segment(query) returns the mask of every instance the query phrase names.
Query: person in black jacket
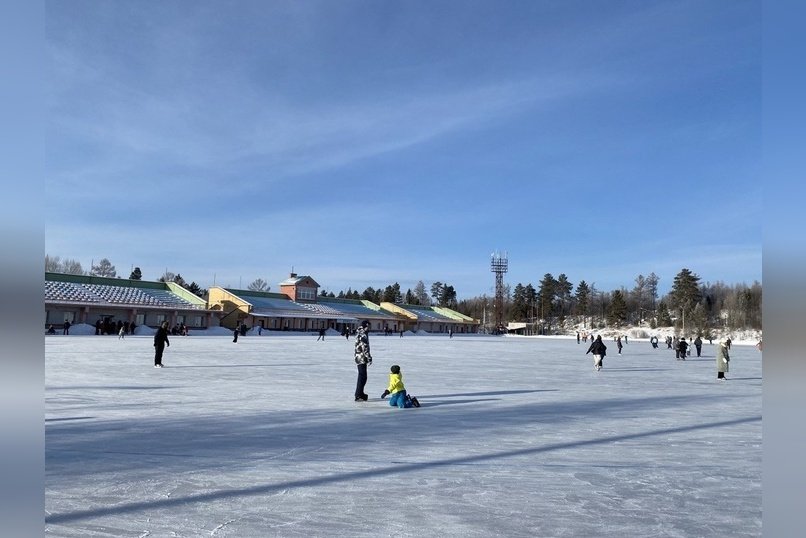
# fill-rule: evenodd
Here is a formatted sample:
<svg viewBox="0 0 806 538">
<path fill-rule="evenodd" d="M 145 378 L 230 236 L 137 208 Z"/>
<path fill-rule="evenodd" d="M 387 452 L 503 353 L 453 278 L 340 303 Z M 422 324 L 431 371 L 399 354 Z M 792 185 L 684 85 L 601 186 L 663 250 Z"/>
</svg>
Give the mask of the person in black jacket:
<svg viewBox="0 0 806 538">
<path fill-rule="evenodd" d="M 698 334 L 693 343 L 696 349 L 697 358 L 701 356 L 702 343 L 703 344 L 701 337 Z"/>
<path fill-rule="evenodd" d="M 586 354 L 593 353 L 594 359 L 594 367 L 597 371 L 601 370 L 603 364 L 603 360 L 606 354 L 606 346 L 602 340 L 601 335 L 597 335 L 596 339 L 593 341 Z"/>
<path fill-rule="evenodd" d="M 688 343 L 686 341 L 685 337 L 681 337 L 677 345 L 677 360 L 686 360 L 687 351 L 688 347 Z"/>
<path fill-rule="evenodd" d="M 168 337 L 168 322 L 164 320 L 154 337 L 155 357 L 155 368 L 162 368 L 162 357 L 165 347 L 170 345 Z"/>
</svg>

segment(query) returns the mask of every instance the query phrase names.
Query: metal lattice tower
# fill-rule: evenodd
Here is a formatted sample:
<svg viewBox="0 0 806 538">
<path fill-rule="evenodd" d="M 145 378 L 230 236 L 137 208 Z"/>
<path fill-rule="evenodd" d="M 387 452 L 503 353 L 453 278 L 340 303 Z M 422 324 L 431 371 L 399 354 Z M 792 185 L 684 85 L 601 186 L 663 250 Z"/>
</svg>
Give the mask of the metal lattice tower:
<svg viewBox="0 0 806 538">
<path fill-rule="evenodd" d="M 503 276 L 508 270 L 508 261 L 507 254 L 493 253 L 491 256 L 491 270 L 495 275 L 496 286 L 495 287 L 494 313 L 495 319 L 495 327 L 497 331 L 503 325 L 504 309 L 504 289 Z"/>
</svg>

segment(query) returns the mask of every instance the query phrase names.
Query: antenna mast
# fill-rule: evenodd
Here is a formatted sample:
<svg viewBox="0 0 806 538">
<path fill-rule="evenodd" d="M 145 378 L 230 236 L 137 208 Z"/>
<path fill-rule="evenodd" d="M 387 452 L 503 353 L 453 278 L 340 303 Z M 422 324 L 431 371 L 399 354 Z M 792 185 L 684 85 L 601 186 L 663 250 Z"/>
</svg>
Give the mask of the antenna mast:
<svg viewBox="0 0 806 538">
<path fill-rule="evenodd" d="M 503 255 L 495 251 L 491 256 L 491 270 L 495 275 L 495 295 L 494 306 L 495 328 L 496 333 L 503 325 L 504 311 L 504 289 L 503 276 L 508 270 L 508 260 L 506 251 Z"/>
</svg>

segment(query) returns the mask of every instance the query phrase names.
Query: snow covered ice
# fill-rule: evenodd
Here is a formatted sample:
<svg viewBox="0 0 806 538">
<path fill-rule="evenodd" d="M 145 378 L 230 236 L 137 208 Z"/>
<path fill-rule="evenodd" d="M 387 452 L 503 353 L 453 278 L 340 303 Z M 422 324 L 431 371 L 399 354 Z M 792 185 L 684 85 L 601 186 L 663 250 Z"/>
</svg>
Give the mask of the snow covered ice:
<svg viewBox="0 0 806 538">
<path fill-rule="evenodd" d="M 369 368 L 368 403 L 353 402 L 356 369 L 352 358 L 354 339 L 328 335 L 322 342 L 313 334 L 280 335 L 266 332 L 261 336 L 246 336 L 233 343 L 230 335 L 171 337 L 160 369 L 154 369 L 151 336 L 52 336 L 46 338 L 46 536 L 146 536 L 331 537 L 335 536 L 548 537 L 616 536 L 623 537 L 761 536 L 762 354 L 751 345 L 733 345 L 728 382 L 716 381 L 715 345 L 704 344 L 702 357 L 676 362 L 673 351 L 631 338 L 619 357 L 611 338 L 602 372 L 595 372 L 586 344 L 565 338 L 460 336 L 370 335 L 374 364 Z M 421 408 L 397 409 L 380 399 L 391 364 L 400 364 L 408 391 L 420 399 Z"/>
</svg>

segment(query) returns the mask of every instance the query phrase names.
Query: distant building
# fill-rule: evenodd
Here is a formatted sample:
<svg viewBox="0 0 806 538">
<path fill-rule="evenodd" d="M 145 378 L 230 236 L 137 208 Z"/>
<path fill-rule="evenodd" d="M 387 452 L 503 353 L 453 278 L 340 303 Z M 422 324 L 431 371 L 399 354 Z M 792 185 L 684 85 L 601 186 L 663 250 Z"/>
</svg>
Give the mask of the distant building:
<svg viewBox="0 0 806 538">
<path fill-rule="evenodd" d="M 127 322 L 139 326 L 157 327 L 164 321 L 168 321 L 170 326 L 184 323 L 189 329 L 205 329 L 212 325 L 218 326 L 217 313 L 208 309 L 206 300 L 195 295 L 177 284 L 104 277 L 45 272 L 45 324 L 62 325 L 66 320 L 73 324 L 86 324 Z"/>
<path fill-rule="evenodd" d="M 45 324 L 60 326 L 66 321 L 93 325 L 98 321 L 109 323 L 126 322 L 142 326 L 158 327 L 165 320 L 172 327 L 183 323 L 191 330 L 219 326 L 234 328 L 243 324 L 249 328 L 258 327 L 270 331 L 315 331 L 331 328 L 339 332 L 355 330 L 362 320 L 368 320 L 372 332 L 425 331 L 431 333 L 477 333 L 480 321 L 447 308 L 387 303 L 376 304 L 371 301 L 318 296 L 319 285 L 311 276 L 299 276 L 293 273 L 279 285 L 280 293 L 217 287 L 211 287 L 205 300 L 176 284 L 104 277 L 45 273 Z"/>
</svg>

